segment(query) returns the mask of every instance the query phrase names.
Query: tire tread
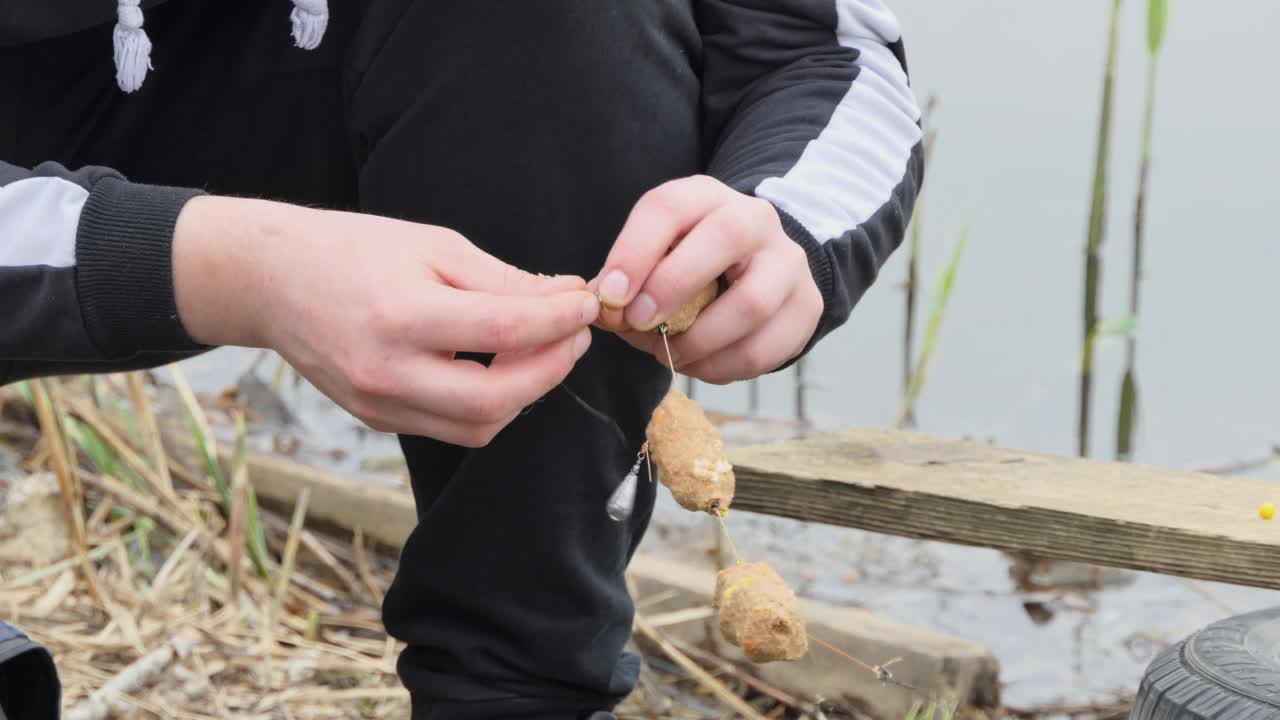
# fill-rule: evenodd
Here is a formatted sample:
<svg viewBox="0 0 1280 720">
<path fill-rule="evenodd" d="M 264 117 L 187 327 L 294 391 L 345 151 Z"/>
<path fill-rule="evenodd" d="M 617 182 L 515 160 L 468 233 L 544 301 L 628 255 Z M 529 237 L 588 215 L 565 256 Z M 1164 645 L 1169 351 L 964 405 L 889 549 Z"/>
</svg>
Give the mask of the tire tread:
<svg viewBox="0 0 1280 720">
<path fill-rule="evenodd" d="M 1280 720 L 1280 668 L 1257 657 L 1245 646 L 1246 639 L 1251 629 L 1262 623 L 1280 621 L 1280 606 L 1222 620 L 1165 649 L 1152 660 L 1141 682 L 1129 720 Z"/>
</svg>

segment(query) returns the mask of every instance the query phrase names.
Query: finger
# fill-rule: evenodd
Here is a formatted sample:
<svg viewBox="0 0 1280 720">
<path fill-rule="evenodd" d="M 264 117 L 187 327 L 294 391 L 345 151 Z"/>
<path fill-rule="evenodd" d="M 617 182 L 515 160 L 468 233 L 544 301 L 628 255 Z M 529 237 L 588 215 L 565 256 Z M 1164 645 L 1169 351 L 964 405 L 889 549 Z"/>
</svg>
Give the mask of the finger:
<svg viewBox="0 0 1280 720">
<path fill-rule="evenodd" d="M 570 275 L 557 275 L 553 276 L 537 275 L 528 294 L 537 295 L 542 295 L 586 289 L 586 282 L 582 277 Z M 527 293 L 515 292 L 510 294 L 525 294 Z"/>
<path fill-rule="evenodd" d="M 702 311 L 697 320 L 689 330 L 671 339 L 673 355 L 678 367 L 696 362 L 735 343 L 765 325 L 791 296 L 795 288 L 794 274 L 786 270 L 788 258 L 779 253 L 763 253 L 753 258 L 742 276 L 729 287 L 727 291 Z"/>
<path fill-rule="evenodd" d="M 677 311 L 703 288 L 762 246 L 771 229 L 778 224 L 775 213 L 767 203 L 742 196 L 734 201 L 719 206 L 699 222 L 664 258 L 660 259 L 645 281 L 642 290 L 626 309 L 626 321 L 632 327 L 642 330 L 652 329 Z"/>
<path fill-rule="evenodd" d="M 442 243 L 439 249 L 441 256 L 436 271 L 447 284 L 458 289 L 502 295 L 523 296 L 540 295 L 586 289 L 585 279 L 575 276 L 548 276 L 531 273 L 509 264 L 482 250 L 460 236 L 454 242 Z"/>
<path fill-rule="evenodd" d="M 602 306 L 598 321 L 601 328 L 613 332 L 622 332 L 630 329 L 625 320 L 624 310 L 620 309 L 609 308 Z"/>
<path fill-rule="evenodd" d="M 485 447 L 515 416 L 503 422 L 484 424 L 474 424 L 421 412 L 406 406 L 389 406 L 380 411 L 377 417 L 363 420 L 367 425 L 380 432 L 405 434 L 432 438 L 447 443 L 472 448 Z"/>
<path fill-rule="evenodd" d="M 559 293 L 537 297 L 501 295 L 442 288 L 440 292 L 433 292 L 421 312 L 411 315 L 409 331 L 415 333 L 425 347 L 456 352 L 505 353 L 537 347 L 562 340 L 585 328 L 597 319 L 599 304 L 595 296 L 585 290 Z"/>
<path fill-rule="evenodd" d="M 484 366 L 473 361 L 453 360 L 449 354 L 431 352 L 415 355 L 403 360 L 373 366 L 341 378 L 330 377 L 323 373 L 308 376 L 318 388 L 375 431 L 425 436 L 451 443 L 475 447 L 486 442 L 511 419 L 504 417 L 497 421 L 480 421 L 474 412 L 468 414 L 458 399 L 467 397 L 469 388 L 452 373 L 457 365 L 471 365 L 483 374 Z"/>
<path fill-rule="evenodd" d="M 610 308 L 622 308 L 631 303 L 645 282 L 651 270 L 673 245 L 698 223 L 700 219 L 733 196 L 733 191 L 719 182 L 703 175 L 668 182 L 646 193 L 636 204 L 619 234 L 599 276 L 599 286 L 602 302 Z"/>
<path fill-rule="evenodd" d="M 748 336 L 699 361 L 680 367 L 682 373 L 712 384 L 724 384 L 756 377 L 771 372 L 781 366 L 801 352 L 816 328 L 817 320 L 812 318 L 805 305 L 797 302 L 787 302 L 780 311 L 761 328 Z"/>
<path fill-rule="evenodd" d="M 416 418 L 424 421 L 429 417 L 460 426 L 461 431 L 491 429 L 505 424 L 560 383 L 590 345 L 590 330 L 584 328 L 581 332 L 563 340 L 534 349 L 498 355 L 489 366 L 470 360 L 445 360 L 433 354 L 415 367 L 397 377 L 387 377 L 384 385 L 373 392 L 374 397 L 366 401 L 366 406 L 377 407 L 377 411 L 366 411 L 365 415 L 395 418 Z"/>
<path fill-rule="evenodd" d="M 564 381 L 578 360 L 584 355 L 591 345 L 592 331 L 585 327 L 581 332 L 558 342 L 528 351 L 498 355 L 484 373 L 486 381 L 492 392 L 515 403 L 517 412 L 538 400 Z"/>
<path fill-rule="evenodd" d="M 515 414 L 517 409 L 514 403 L 504 403 L 487 387 L 486 366 L 474 360 L 454 359 L 451 354 L 434 352 L 415 354 L 406 359 L 387 364 L 379 371 L 368 373 L 356 387 L 361 399 L 362 417 L 382 418 L 384 422 L 397 417 L 399 421 L 432 417 L 447 422 L 476 429 L 491 425 Z"/>
<path fill-rule="evenodd" d="M 612 308 L 602 303 L 595 325 L 600 328 L 607 331 L 617 333 L 628 330 L 625 320 L 623 308 Z M 599 298 L 599 278 L 594 278 L 587 285 L 587 289 Z"/>
</svg>

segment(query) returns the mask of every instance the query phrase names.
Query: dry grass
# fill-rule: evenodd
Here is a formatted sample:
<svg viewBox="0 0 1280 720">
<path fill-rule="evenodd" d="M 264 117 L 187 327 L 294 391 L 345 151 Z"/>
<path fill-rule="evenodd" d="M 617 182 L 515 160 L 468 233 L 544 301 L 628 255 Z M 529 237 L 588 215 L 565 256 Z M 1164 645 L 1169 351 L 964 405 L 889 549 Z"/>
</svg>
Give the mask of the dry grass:
<svg viewBox="0 0 1280 720">
<path fill-rule="evenodd" d="M 66 534 L 69 556 L 39 567 L 0 567 L 0 614 L 53 652 L 62 678 L 65 715 L 72 720 L 108 718 L 260 718 L 264 720 L 408 717 L 408 698 L 394 670 L 402 645 L 385 634 L 379 608 L 392 576 L 393 561 L 369 548 L 359 528 L 344 541 L 307 530 L 307 493 L 296 499 L 291 517 L 275 514 L 253 503 L 253 477 L 242 455 L 228 467 L 218 466 L 213 429 L 239 420 L 238 446 L 244 447 L 243 408 L 214 418 L 200 410 L 195 394 L 184 388 L 182 411 L 197 435 L 187 451 L 166 448 L 159 426 L 177 419 L 156 417 L 142 375 L 36 382 L 0 394 L 0 426 L 9 442 L 29 452 L 24 470 L 58 480 L 56 515 L 67 521 L 52 531 Z M 649 605 L 641 598 L 633 648 L 647 658 L 639 687 L 616 711 L 621 718 L 869 718 L 855 703 L 796 697 L 759 679 L 751 669 L 665 635 L 662 628 L 673 618 L 643 614 Z M 988 717 L 963 710 L 956 717 L 976 720 Z M 682 617 L 709 609 L 680 610 Z"/>
<path fill-rule="evenodd" d="M 383 631 L 377 601 L 391 580 L 386 562 L 374 562 L 361 550 L 358 563 L 351 546 L 310 533 L 305 526 L 306 497 L 300 497 L 290 522 L 242 500 L 233 515 L 244 515 L 240 522 L 227 523 L 224 489 L 206 479 L 215 472 L 233 480 L 243 498 L 252 498 L 252 480 L 243 468 L 207 468 L 207 457 L 177 457 L 165 452 L 140 377 L 114 379 L 92 396 L 76 381 L 44 381 L 29 385 L 23 394 L 32 400 L 42 432 L 25 470 L 53 470 L 66 508 L 67 524 L 53 531 L 70 534 L 71 557 L 47 567 L 5 567 L 0 596 L 4 617 L 47 646 L 58 660 L 67 718 L 374 718 L 407 717 L 408 701 L 393 668 L 401 647 Z M 8 413 L 21 424 L 24 403 L 10 396 Z M 104 403 L 94 396 L 115 394 L 128 403 Z M 138 431 L 117 410 L 132 407 Z M 69 442 L 65 431 L 74 421 L 79 442 Z M 359 582 L 343 565 L 361 567 Z M 212 433 L 202 416 L 194 424 Z M 260 529 L 258 548 L 252 529 Z"/>
</svg>

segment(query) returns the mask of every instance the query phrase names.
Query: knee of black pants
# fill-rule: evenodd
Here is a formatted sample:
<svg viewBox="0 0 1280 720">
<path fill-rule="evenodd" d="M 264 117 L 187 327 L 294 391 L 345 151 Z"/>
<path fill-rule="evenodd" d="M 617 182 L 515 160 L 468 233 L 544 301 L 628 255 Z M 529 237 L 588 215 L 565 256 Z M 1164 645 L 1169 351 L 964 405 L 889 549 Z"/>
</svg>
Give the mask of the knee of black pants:
<svg viewBox="0 0 1280 720">
<path fill-rule="evenodd" d="M 563 0 L 529 3 L 377 0 L 355 45 L 350 83 L 352 133 L 357 137 L 360 203 L 363 210 L 450 227 L 487 252 L 527 271 L 596 275 L 636 201 L 650 188 L 701 169 L 696 37 L 690 10 L 686 3 L 603 3 Z M 625 565 L 647 526 L 656 489 L 642 477 L 632 521 L 616 524 L 605 515 L 606 500 L 635 461 L 651 414 L 671 383 L 670 371 L 612 334 L 597 332 L 592 347 L 564 382 L 511 424 L 486 448 L 469 451 L 421 438 L 402 438 L 419 507 L 419 525 L 407 542 L 383 612 L 387 629 L 410 646 L 399 663 L 405 686 L 442 709 L 521 699 L 553 713 L 608 707 L 632 688 L 640 663 L 624 653 L 634 609 L 624 582 Z M 602 421 L 573 396 L 611 420 Z"/>
<path fill-rule="evenodd" d="M 409 645 L 398 666 L 405 685 L 420 696 L 466 704 L 513 700 L 548 703 L 561 711 L 585 712 L 611 707 L 635 686 L 640 660 L 624 652 L 635 611 L 625 583 L 624 571 L 649 522 L 657 489 L 642 472 L 634 515 L 626 522 L 615 522 L 606 515 L 606 501 L 638 457 L 649 416 L 671 384 L 669 371 L 614 337 L 599 333 L 595 344 L 569 377 L 482 449 L 465 450 L 422 438 L 402 438 L 419 507 L 419 524 L 405 545 L 396 579 L 386 598 L 384 617 L 388 631 Z M 581 403 L 611 419 L 607 423 Z"/>
</svg>

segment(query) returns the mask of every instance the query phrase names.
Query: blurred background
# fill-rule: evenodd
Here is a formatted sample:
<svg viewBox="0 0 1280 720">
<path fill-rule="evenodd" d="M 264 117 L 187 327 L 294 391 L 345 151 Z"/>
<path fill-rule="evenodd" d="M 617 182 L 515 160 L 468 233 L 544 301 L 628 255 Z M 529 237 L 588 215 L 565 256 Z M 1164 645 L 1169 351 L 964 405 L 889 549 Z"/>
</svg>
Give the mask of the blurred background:
<svg viewBox="0 0 1280 720">
<path fill-rule="evenodd" d="M 989 438 L 1011 447 L 1057 453 L 1076 453 L 1085 248 L 1111 2 L 1030 3 L 1008 0 L 939 3 L 926 0 L 895 0 L 891 5 L 901 19 L 912 81 L 921 103 L 937 99 L 929 124 L 937 132 L 917 220 L 921 226 L 919 311 L 927 315 L 933 288 L 966 224 L 972 228 L 915 417 L 921 431 Z M 1280 101 L 1268 68 L 1274 67 L 1269 29 L 1280 23 L 1280 5 L 1227 0 L 1213 3 L 1174 2 L 1159 59 L 1140 314 L 1134 322 L 1141 407 L 1133 457 L 1139 461 L 1187 468 L 1260 453 L 1278 439 L 1280 390 L 1280 313 L 1280 214 L 1275 211 L 1280 180 L 1280 139 L 1275 130 Z M 818 349 L 808 367 L 814 387 L 806 398 L 814 422 L 825 425 L 893 423 L 901 398 L 906 245 L 891 258 L 849 322 Z M 1130 268 L 1147 62 L 1147 2 L 1124 2 L 1119 29 L 1106 236 L 1101 252 L 1100 315 L 1105 319 L 1129 315 Z M 1123 339 L 1098 340 L 1089 446 L 1096 457 L 1113 456 L 1125 351 Z M 763 383 L 761 407 L 769 415 L 786 415 L 793 403 L 789 379 L 770 377 Z M 746 409 L 745 390 L 700 389 L 700 398 L 721 408 Z"/>
</svg>

